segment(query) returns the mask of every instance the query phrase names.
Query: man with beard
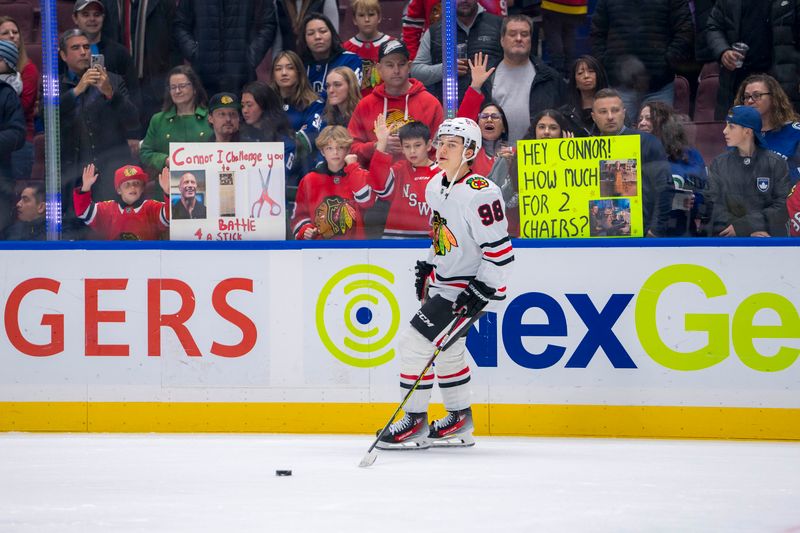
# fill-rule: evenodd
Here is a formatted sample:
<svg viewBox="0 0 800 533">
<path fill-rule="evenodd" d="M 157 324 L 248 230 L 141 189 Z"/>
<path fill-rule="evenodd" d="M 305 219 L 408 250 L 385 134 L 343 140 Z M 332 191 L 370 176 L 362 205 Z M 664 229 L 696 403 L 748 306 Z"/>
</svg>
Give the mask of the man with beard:
<svg viewBox="0 0 800 533">
<path fill-rule="evenodd" d="M 180 199 L 172 203 L 171 219 L 206 219 L 206 206 L 196 197 L 197 187 L 197 179 L 190 171 L 182 175 L 179 183 Z"/>
</svg>

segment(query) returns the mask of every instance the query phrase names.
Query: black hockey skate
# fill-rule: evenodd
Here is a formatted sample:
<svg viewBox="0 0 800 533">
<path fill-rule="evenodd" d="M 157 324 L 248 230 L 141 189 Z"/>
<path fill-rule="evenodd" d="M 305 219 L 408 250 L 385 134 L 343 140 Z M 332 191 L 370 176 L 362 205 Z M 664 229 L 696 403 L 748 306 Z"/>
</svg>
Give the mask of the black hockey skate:
<svg viewBox="0 0 800 533">
<path fill-rule="evenodd" d="M 448 411 L 446 416 L 430 424 L 428 436 L 433 447 L 466 447 L 473 446 L 475 442 L 472 434 L 474 427 L 471 408 L 455 411 Z"/>
<path fill-rule="evenodd" d="M 430 441 L 428 438 L 428 420 L 427 413 L 405 413 L 404 417 L 390 425 L 386 431 L 376 444 L 376 448 L 383 450 L 398 450 L 425 449 L 430 447 Z M 376 435 L 380 433 L 379 429 Z"/>
</svg>

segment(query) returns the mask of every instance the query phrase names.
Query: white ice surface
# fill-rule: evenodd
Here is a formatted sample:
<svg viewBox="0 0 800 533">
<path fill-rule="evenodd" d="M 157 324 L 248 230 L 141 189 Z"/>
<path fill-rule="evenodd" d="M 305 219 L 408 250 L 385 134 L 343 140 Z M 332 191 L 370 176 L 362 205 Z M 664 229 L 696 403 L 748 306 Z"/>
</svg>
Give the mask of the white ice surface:
<svg viewBox="0 0 800 533">
<path fill-rule="evenodd" d="M 800 533 L 800 443 L 479 437 L 472 449 L 382 452 L 372 468 L 357 468 L 371 441 L 368 436 L 213 435 L 58 435 L 0 433 L 0 532 L 125 532 L 134 531 L 395 532 L 442 531 L 465 532 L 676 532 L 739 531 Z M 292 469 L 292 477 L 276 477 L 275 469 Z"/>
</svg>

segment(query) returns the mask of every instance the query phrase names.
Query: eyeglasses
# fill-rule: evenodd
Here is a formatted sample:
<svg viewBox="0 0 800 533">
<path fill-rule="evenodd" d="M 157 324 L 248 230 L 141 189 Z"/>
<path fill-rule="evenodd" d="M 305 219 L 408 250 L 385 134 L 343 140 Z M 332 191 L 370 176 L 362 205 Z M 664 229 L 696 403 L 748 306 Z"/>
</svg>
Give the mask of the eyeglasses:
<svg viewBox="0 0 800 533">
<path fill-rule="evenodd" d="M 743 98 L 744 102 L 747 102 L 751 100 L 755 102 L 759 101 L 764 96 L 772 94 L 768 92 L 764 93 L 763 93 L 756 92 L 751 94 L 747 93 L 743 93 Z"/>
<path fill-rule="evenodd" d="M 188 83 L 183 83 L 174 85 L 170 85 L 169 88 L 170 92 L 176 92 L 185 90 L 192 86 L 192 84 L 187 82 Z"/>
<path fill-rule="evenodd" d="M 488 120 L 486 119 L 499 120 L 501 119 L 501 115 L 497 113 L 479 113 L 478 116 L 479 119 Z"/>
</svg>

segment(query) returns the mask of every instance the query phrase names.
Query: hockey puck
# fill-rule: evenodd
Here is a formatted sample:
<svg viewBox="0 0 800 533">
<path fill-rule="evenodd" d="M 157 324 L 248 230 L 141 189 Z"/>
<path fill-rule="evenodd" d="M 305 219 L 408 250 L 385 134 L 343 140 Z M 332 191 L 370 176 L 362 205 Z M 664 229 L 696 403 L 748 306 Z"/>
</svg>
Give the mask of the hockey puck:
<svg viewBox="0 0 800 533">
<path fill-rule="evenodd" d="M 292 470 L 276 470 L 275 472 L 276 476 L 291 476 L 292 474 Z"/>
</svg>

